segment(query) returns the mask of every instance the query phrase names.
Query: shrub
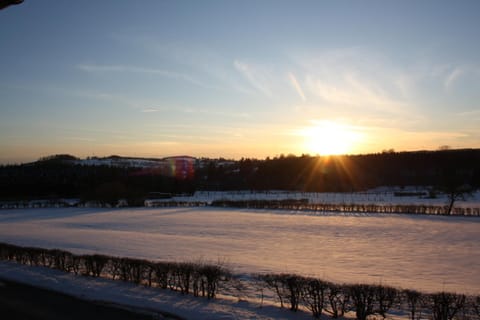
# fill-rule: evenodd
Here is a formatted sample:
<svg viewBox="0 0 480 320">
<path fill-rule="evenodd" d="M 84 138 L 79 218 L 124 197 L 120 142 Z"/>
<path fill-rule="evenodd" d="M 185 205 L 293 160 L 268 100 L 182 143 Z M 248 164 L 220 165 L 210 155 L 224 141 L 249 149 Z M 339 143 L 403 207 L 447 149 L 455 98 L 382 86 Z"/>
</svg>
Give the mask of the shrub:
<svg viewBox="0 0 480 320">
<path fill-rule="evenodd" d="M 86 275 L 90 275 L 96 277 L 100 277 L 100 274 L 101 276 L 103 270 L 109 261 L 109 257 L 104 255 L 96 254 L 92 255 L 84 255 L 83 258 L 85 269 L 85 273 Z"/>
<path fill-rule="evenodd" d="M 392 307 L 396 300 L 398 293 L 398 289 L 388 286 L 378 285 L 374 287 L 376 304 L 376 308 L 373 312 L 380 314 L 384 318 L 386 318 L 386 314 L 391 307 Z"/>
<path fill-rule="evenodd" d="M 411 320 L 415 320 L 420 317 L 420 313 L 419 315 L 418 312 L 421 307 L 424 303 L 425 298 L 423 294 L 417 291 L 413 290 L 403 290 L 402 295 L 402 300 L 404 300 L 407 304 L 409 311 Z"/>
<path fill-rule="evenodd" d="M 194 273 L 196 273 L 197 266 L 192 263 L 176 263 L 174 270 L 175 270 L 174 275 L 176 279 L 176 282 L 181 293 L 185 294 L 189 294 L 192 284 L 194 278 Z"/>
<path fill-rule="evenodd" d="M 328 303 L 330 307 L 329 309 L 325 309 L 325 312 L 329 313 L 333 317 L 331 318 L 335 318 L 341 317 L 347 312 L 350 300 L 350 293 L 347 286 L 343 285 L 333 284 L 335 283 L 329 283 L 329 289 L 327 297 Z"/>
<path fill-rule="evenodd" d="M 290 274 L 266 274 L 260 276 L 262 280 L 266 283 L 267 287 L 274 291 L 278 298 L 280 302 L 282 309 L 284 306 L 284 302 L 289 300 L 290 306 L 290 310 L 297 311 L 305 282 L 304 278 L 296 275 Z"/>
<path fill-rule="evenodd" d="M 434 320 L 452 320 L 458 313 L 464 309 L 466 300 L 466 296 L 462 294 L 450 293 L 445 292 L 442 292 L 431 295 L 432 316 Z"/>
<path fill-rule="evenodd" d="M 199 274 L 202 279 L 202 283 L 204 284 L 204 288 L 206 292 L 206 297 L 209 299 L 215 298 L 218 288 L 220 281 L 228 279 L 229 274 L 228 270 L 222 266 L 218 265 L 213 265 L 205 264 L 199 268 Z"/>
<path fill-rule="evenodd" d="M 117 266 L 119 270 L 120 279 L 124 281 L 130 281 L 138 284 L 142 283 L 143 275 L 146 263 L 144 260 L 129 258 L 120 258 L 117 262 Z"/>
<path fill-rule="evenodd" d="M 325 303 L 327 292 L 329 288 L 329 283 L 315 278 L 309 278 L 304 281 L 302 293 L 302 299 L 305 305 L 312 313 L 315 318 L 320 318 Z"/>
<path fill-rule="evenodd" d="M 363 284 L 357 284 L 355 285 L 351 285 L 349 288 L 350 295 L 353 306 L 356 313 L 356 319 L 360 320 L 364 320 L 370 315 L 375 314 L 374 306 L 376 289 L 375 286 Z"/>
<path fill-rule="evenodd" d="M 71 269 L 74 273 L 76 275 L 80 274 L 84 267 L 84 261 L 83 256 L 79 255 L 72 254 L 71 257 Z"/>
<path fill-rule="evenodd" d="M 171 272 L 171 265 L 170 263 L 162 262 L 158 262 L 153 264 L 154 272 L 154 277 L 155 281 L 159 287 L 163 289 L 167 289 L 168 288 L 170 272 Z"/>
<path fill-rule="evenodd" d="M 473 314 L 475 314 L 477 318 L 480 318 L 480 296 L 475 296 L 477 297 L 471 297 L 471 304 L 473 312 Z"/>
<path fill-rule="evenodd" d="M 72 268 L 71 259 L 72 254 L 69 252 L 62 250 L 57 249 L 49 250 L 49 254 L 52 260 L 53 260 L 53 264 L 54 268 L 58 269 L 63 271 L 70 272 L 71 268 Z"/>
</svg>

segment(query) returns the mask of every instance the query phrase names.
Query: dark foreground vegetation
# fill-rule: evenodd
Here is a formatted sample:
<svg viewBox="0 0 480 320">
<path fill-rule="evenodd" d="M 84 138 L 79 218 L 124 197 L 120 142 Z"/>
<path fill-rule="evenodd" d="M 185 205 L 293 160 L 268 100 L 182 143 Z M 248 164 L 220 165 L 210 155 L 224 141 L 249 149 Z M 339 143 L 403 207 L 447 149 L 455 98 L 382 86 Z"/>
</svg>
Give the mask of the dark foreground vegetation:
<svg viewBox="0 0 480 320">
<path fill-rule="evenodd" d="M 199 190 L 281 190 L 315 192 L 348 192 L 361 191 L 381 186 L 413 186 L 434 187 L 430 195 L 435 197 L 435 192 L 447 193 L 454 201 L 468 192 L 480 188 L 480 149 L 404 152 L 386 152 L 375 154 L 320 157 L 304 155 L 300 156 L 281 156 L 264 160 L 252 159 L 231 160 L 219 159 L 196 159 L 194 166 L 194 174 L 176 176 L 167 174 L 160 168 L 162 160 L 158 159 L 158 167 L 143 168 L 135 167 L 118 156 L 107 158 L 121 165 L 94 165 L 70 155 L 59 155 L 47 157 L 35 162 L 26 164 L 0 166 L 0 200 L 79 198 L 89 200 L 115 203 L 120 199 L 126 199 L 129 205 L 143 205 L 143 201 L 153 192 L 164 194 L 189 194 Z"/>
<path fill-rule="evenodd" d="M 212 299 L 219 293 L 235 292 L 240 298 L 244 291 L 255 290 L 262 295 L 268 290 L 274 294 L 282 308 L 288 308 L 294 312 L 302 308 L 309 309 L 314 317 L 318 319 L 322 313 L 335 319 L 354 311 L 358 320 L 364 320 L 372 316 L 385 318 L 388 312 L 408 313 L 411 320 L 430 318 L 434 320 L 476 320 L 480 319 L 480 296 L 468 296 L 463 294 L 449 292 L 429 293 L 400 289 L 384 285 L 358 284 L 338 284 L 311 277 L 305 277 L 293 274 L 266 274 L 254 275 L 252 280 L 244 280 L 234 276 L 223 264 L 155 262 L 147 260 L 115 257 L 97 254 L 89 255 L 77 255 L 63 250 L 23 247 L 0 242 L 0 259 L 13 261 L 27 265 L 48 267 L 85 276 L 100 277 L 132 282 L 141 285 L 173 290 L 185 294 Z"/>
</svg>

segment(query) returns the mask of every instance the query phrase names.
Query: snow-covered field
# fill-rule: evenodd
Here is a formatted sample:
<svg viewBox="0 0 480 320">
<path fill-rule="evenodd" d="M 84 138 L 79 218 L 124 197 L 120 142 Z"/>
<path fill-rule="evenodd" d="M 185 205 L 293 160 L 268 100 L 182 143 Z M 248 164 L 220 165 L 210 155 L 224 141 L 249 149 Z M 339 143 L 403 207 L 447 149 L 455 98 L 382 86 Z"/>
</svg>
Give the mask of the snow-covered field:
<svg viewBox="0 0 480 320">
<path fill-rule="evenodd" d="M 338 215 L 310 216 L 295 212 L 203 208 L 188 208 L 89 209 L 79 208 L 0 210 L 0 241 L 21 245 L 63 249 L 78 253 L 97 253 L 170 261 L 220 260 L 228 264 L 235 273 L 268 272 L 290 272 L 305 275 L 312 275 L 336 282 L 359 282 L 380 283 L 426 291 L 439 291 L 444 290 L 480 294 L 480 249 L 480 219 L 469 217 L 448 217 L 401 215 Z"/>
</svg>

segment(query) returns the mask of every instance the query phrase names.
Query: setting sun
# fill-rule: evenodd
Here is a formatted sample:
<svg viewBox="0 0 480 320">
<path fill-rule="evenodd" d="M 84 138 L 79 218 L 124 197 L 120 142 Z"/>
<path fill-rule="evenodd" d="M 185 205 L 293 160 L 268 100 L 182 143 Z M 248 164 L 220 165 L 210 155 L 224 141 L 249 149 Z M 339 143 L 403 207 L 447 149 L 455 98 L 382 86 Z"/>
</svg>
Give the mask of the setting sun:
<svg viewBox="0 0 480 320">
<path fill-rule="evenodd" d="M 352 152 L 355 147 L 361 140 L 361 134 L 350 127 L 331 121 L 323 121 L 319 122 L 315 122 L 312 126 L 306 128 L 301 131 L 301 135 L 304 136 L 304 148 L 310 153 L 322 155 L 331 155 L 346 154 Z"/>
</svg>

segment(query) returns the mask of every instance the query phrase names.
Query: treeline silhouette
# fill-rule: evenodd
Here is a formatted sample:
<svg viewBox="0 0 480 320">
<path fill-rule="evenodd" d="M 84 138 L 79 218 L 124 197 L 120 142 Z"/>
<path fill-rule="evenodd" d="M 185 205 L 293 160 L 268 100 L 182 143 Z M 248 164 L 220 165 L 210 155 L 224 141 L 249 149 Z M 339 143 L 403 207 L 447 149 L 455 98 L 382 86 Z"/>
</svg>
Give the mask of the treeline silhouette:
<svg viewBox="0 0 480 320">
<path fill-rule="evenodd" d="M 315 277 L 309 277 L 293 274 L 255 274 L 248 278 L 234 275 L 223 263 L 185 262 L 167 262 L 93 254 L 78 255 L 61 249 L 49 249 L 34 247 L 24 247 L 0 242 L 0 259 L 33 266 L 40 266 L 92 277 L 101 277 L 129 282 L 150 287 L 173 290 L 185 294 L 213 299 L 219 294 L 228 295 L 233 293 L 240 299 L 252 292 L 260 293 L 262 301 L 266 291 L 273 295 L 283 308 L 287 307 L 295 313 L 301 307 L 310 311 L 314 318 L 320 318 L 323 313 L 334 319 L 340 318 L 352 310 L 356 315 L 356 319 L 365 320 L 370 316 L 378 315 L 385 319 L 388 312 L 407 312 L 411 320 L 426 318 L 436 320 L 451 320 L 455 319 L 474 320 L 480 318 L 480 297 L 450 292 L 425 293 L 408 289 L 401 289 L 381 284 L 341 284 L 323 280 Z"/>
<path fill-rule="evenodd" d="M 116 204 L 119 199 L 126 199 L 130 205 L 142 205 L 149 192 L 153 191 L 167 193 L 191 193 L 195 191 L 194 180 L 180 180 L 173 177 L 154 174 L 138 174 L 140 168 L 130 167 L 99 165 L 87 165 L 76 162 L 78 159 L 70 155 L 57 155 L 41 159 L 33 163 L 13 165 L 0 166 L 0 199 L 5 200 L 51 199 L 62 198 L 80 198 L 86 201 L 96 201 Z"/>
<path fill-rule="evenodd" d="M 89 200 L 115 203 L 119 199 L 127 199 L 130 205 L 141 205 L 150 192 L 170 194 L 191 193 L 197 190 L 290 190 L 314 192 L 346 192 L 361 191 L 381 186 L 433 186 L 446 192 L 459 186 L 467 186 L 471 189 L 480 188 L 480 149 L 405 152 L 387 152 L 363 155 L 327 156 L 280 156 L 263 160 L 253 159 L 243 159 L 236 161 L 221 161 L 217 159 L 198 159 L 193 179 L 180 179 L 170 176 L 164 176 L 155 171 L 146 171 L 139 175 L 139 168 L 101 165 L 90 165 L 77 161 L 78 159 L 70 155 L 56 155 L 28 164 L 0 166 L 0 200 L 45 199 L 74 197 Z"/>
<path fill-rule="evenodd" d="M 208 174 L 213 187 L 218 186 L 222 190 L 237 189 L 241 184 L 245 189 L 264 190 L 295 190 L 315 192 L 342 192 L 361 191 L 381 186 L 442 186 L 448 183 L 465 184 L 478 188 L 480 184 L 480 149 L 467 149 L 463 150 L 453 150 L 406 152 L 386 152 L 374 154 L 321 157 L 315 157 L 304 155 L 299 157 L 291 156 L 282 156 L 261 161 L 246 159 L 239 160 L 237 171 L 233 172 L 227 168 L 217 168 L 214 174 Z"/>
</svg>

